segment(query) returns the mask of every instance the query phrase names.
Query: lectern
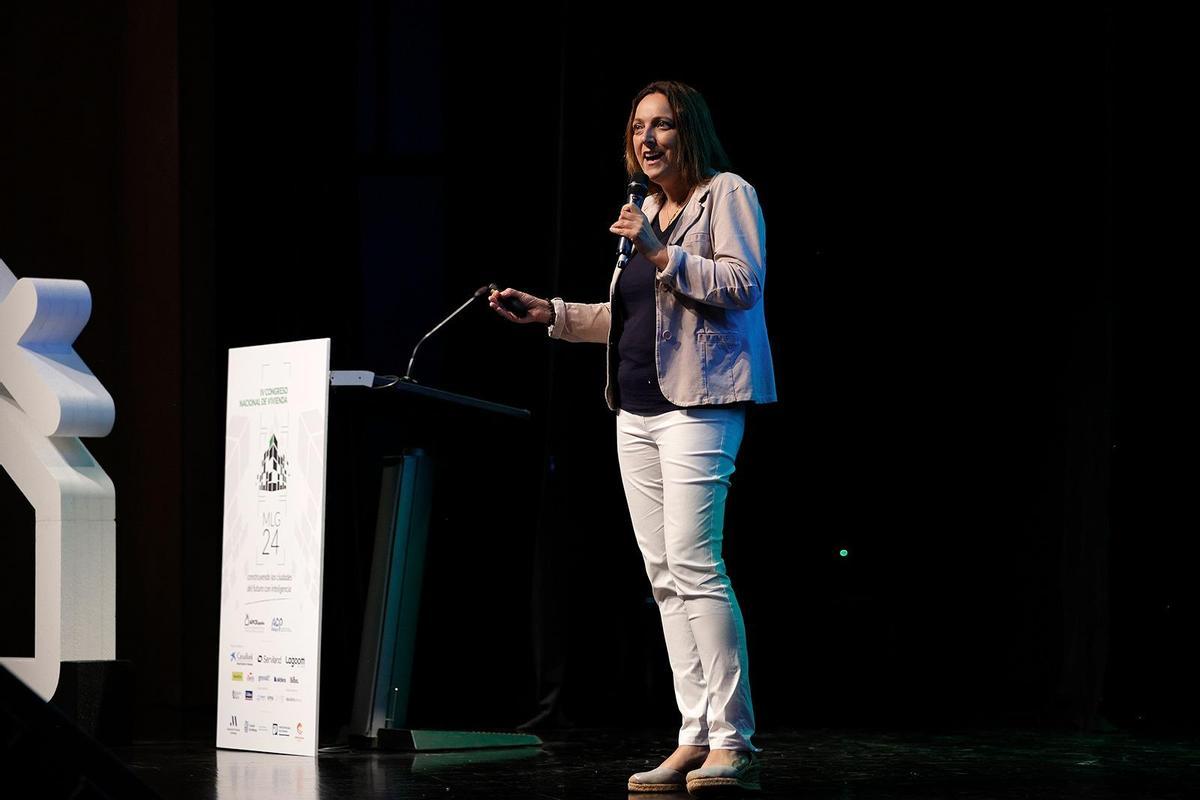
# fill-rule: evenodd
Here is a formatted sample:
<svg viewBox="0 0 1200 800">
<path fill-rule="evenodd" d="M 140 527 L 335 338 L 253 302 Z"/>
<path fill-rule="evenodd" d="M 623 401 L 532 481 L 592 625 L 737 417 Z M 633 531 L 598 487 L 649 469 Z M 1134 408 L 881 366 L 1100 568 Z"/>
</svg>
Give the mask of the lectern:
<svg viewBox="0 0 1200 800">
<path fill-rule="evenodd" d="M 432 498 L 432 466 L 430 456 L 423 449 L 413 448 L 384 460 L 379 504 L 349 738 L 351 747 L 403 750 L 447 750 L 541 745 L 540 737 L 518 733 L 418 730 L 407 727 L 407 711 L 411 688 L 413 655 Z M 521 419 L 530 419 L 530 411 L 398 380 L 381 390 Z M 370 372 L 332 372 L 331 381 L 334 386 L 372 386 L 377 381 Z"/>
</svg>

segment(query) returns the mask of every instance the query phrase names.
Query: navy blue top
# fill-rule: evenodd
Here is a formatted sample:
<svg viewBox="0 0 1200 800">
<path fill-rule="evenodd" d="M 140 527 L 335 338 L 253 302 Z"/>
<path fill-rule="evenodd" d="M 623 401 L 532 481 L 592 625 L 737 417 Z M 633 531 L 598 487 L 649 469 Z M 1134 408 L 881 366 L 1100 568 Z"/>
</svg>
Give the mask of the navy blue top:
<svg viewBox="0 0 1200 800">
<path fill-rule="evenodd" d="M 616 352 L 616 407 L 644 416 L 651 416 L 682 408 L 670 402 L 663 394 L 659 385 L 655 355 L 657 332 L 656 310 L 657 268 L 638 250 L 621 270 L 614 296 L 614 319 L 619 331 Z M 656 213 L 651 229 L 664 245 L 679 220 L 678 214 L 665 231 L 660 229 Z M 710 404 L 706 407 L 731 407 L 747 405 L 747 401 L 725 404 Z"/>
</svg>

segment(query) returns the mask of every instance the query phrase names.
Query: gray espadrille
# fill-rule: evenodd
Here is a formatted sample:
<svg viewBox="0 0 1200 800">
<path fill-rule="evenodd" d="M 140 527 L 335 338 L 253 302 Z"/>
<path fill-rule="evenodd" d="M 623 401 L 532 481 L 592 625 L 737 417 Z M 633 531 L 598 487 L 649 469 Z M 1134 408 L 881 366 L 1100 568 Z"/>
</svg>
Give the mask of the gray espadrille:
<svg viewBox="0 0 1200 800">
<path fill-rule="evenodd" d="M 682 792 L 686 790 L 685 778 L 682 772 L 666 767 L 660 767 L 653 770 L 637 773 L 631 776 L 628 782 L 628 792 Z"/>
<path fill-rule="evenodd" d="M 697 796 L 727 795 L 739 791 L 761 791 L 760 781 L 761 765 L 757 753 L 749 751 L 739 751 L 734 764 L 704 767 L 688 772 L 686 776 L 686 787 L 688 792 Z"/>
</svg>

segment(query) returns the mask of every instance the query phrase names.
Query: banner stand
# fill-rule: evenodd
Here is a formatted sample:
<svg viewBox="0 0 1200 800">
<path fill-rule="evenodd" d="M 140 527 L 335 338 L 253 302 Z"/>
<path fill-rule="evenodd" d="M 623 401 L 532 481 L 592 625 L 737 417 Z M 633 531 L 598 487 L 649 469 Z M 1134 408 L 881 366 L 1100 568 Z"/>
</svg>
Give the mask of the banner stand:
<svg viewBox="0 0 1200 800">
<path fill-rule="evenodd" d="M 220 617 L 216 743 L 219 748 L 315 756 L 318 750 L 322 589 L 324 550 L 330 339 L 237 348 L 229 350 Z"/>
</svg>

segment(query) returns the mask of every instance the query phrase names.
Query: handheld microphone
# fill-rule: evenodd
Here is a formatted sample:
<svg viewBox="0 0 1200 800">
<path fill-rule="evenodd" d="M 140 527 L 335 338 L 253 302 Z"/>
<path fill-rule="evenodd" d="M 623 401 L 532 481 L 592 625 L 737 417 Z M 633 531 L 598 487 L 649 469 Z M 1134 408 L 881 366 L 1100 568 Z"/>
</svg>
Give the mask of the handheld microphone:
<svg viewBox="0 0 1200 800">
<path fill-rule="evenodd" d="M 644 172 L 638 171 L 633 177 L 627 188 L 628 197 L 627 202 L 636 205 L 640 210 L 648 191 L 648 179 Z M 623 236 L 619 239 L 618 250 L 617 268 L 623 268 L 632 256 L 633 244 L 627 237 Z"/>
</svg>

